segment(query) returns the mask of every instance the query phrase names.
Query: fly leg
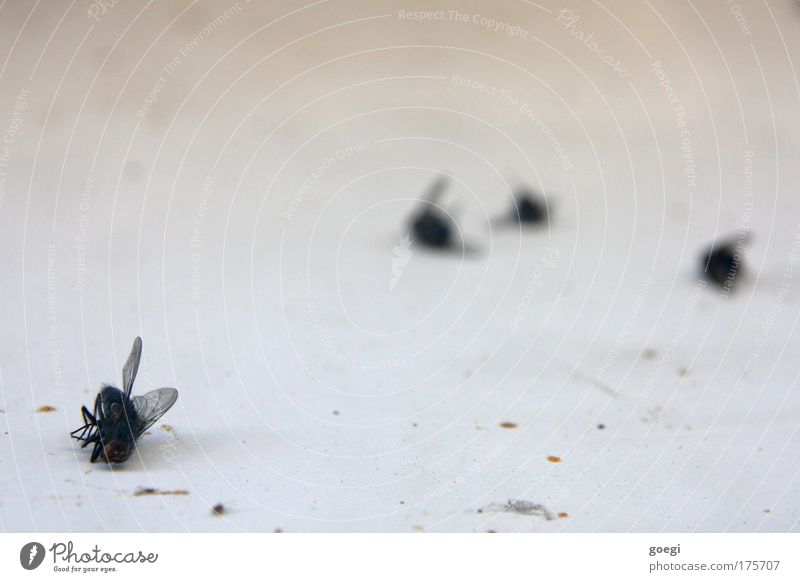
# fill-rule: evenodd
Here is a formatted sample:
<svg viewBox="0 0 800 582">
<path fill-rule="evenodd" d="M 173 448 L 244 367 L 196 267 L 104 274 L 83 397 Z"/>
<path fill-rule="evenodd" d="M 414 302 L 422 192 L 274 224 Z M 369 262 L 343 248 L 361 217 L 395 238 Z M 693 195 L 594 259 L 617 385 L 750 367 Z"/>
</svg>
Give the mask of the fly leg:
<svg viewBox="0 0 800 582">
<path fill-rule="evenodd" d="M 85 447 L 90 442 L 95 439 L 96 434 L 92 434 L 96 431 L 97 425 L 97 421 L 94 415 L 84 406 L 82 408 L 82 417 L 85 425 L 71 432 L 71 436 L 76 439 L 84 441 L 81 447 Z"/>
</svg>

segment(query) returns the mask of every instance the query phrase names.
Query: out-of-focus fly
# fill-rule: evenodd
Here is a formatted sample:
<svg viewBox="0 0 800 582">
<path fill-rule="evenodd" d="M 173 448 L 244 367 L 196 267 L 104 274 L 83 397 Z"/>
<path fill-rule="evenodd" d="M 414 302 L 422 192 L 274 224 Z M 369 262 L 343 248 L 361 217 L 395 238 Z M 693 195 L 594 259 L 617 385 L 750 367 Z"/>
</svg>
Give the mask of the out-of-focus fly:
<svg viewBox="0 0 800 582">
<path fill-rule="evenodd" d="M 160 388 L 139 396 L 130 396 L 141 358 L 142 342 L 140 337 L 136 337 L 130 355 L 122 370 L 122 390 L 110 385 L 104 385 L 96 397 L 93 413 L 85 405 L 81 409 L 84 425 L 71 433 L 72 437 L 80 441 L 82 448 L 90 444 L 94 445 L 90 461 L 94 462 L 99 459 L 109 463 L 121 463 L 127 460 L 133 451 L 138 438 L 164 414 L 177 401 L 178 391 L 173 388 Z"/>
</svg>

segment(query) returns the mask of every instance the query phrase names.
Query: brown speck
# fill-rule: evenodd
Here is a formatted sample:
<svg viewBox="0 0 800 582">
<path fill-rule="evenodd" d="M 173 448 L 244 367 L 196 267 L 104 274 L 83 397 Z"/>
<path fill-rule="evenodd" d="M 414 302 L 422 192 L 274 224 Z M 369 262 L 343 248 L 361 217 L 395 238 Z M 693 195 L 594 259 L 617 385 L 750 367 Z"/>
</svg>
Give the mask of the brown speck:
<svg viewBox="0 0 800 582">
<path fill-rule="evenodd" d="M 161 430 L 168 433 L 174 433 L 174 429 L 171 425 L 167 424 L 163 424 L 159 426 Z"/>
<path fill-rule="evenodd" d="M 507 422 L 503 422 L 499 425 L 503 428 L 508 429 L 513 429 L 517 428 L 518 425 L 516 423 L 505 421 Z"/>
<path fill-rule="evenodd" d="M 688 376 L 689 372 L 688 368 L 679 368 L 678 371 L 679 376 L 684 377 Z"/>
<path fill-rule="evenodd" d="M 560 512 L 559 514 L 558 512 L 558 517 L 561 518 L 567 518 L 569 517 L 568 513 L 564 512 Z"/>
<path fill-rule="evenodd" d="M 559 463 L 561 462 L 561 458 L 557 456 L 552 456 L 552 455 L 547 457 L 547 460 L 552 463 Z"/>
<path fill-rule="evenodd" d="M 225 508 L 223 504 L 221 503 L 217 503 L 212 509 L 212 515 L 217 516 L 222 516 L 225 512 Z"/>
<path fill-rule="evenodd" d="M 771 513 L 771 509 L 764 509 L 763 511 L 768 514 Z"/>
<path fill-rule="evenodd" d="M 425 531 L 425 527 L 420 525 L 413 525 L 412 528 L 413 531 L 419 533 L 423 532 Z"/>
<path fill-rule="evenodd" d="M 164 491 L 153 488 L 147 487 L 141 487 L 135 491 L 134 496 L 146 496 L 161 495 L 180 496 L 184 496 L 190 493 L 186 490 L 176 490 Z"/>
<path fill-rule="evenodd" d="M 658 352 L 654 349 L 645 349 L 642 354 L 645 359 L 652 360 L 656 358 L 658 356 Z"/>
<path fill-rule="evenodd" d="M 283 532 L 282 528 L 275 528 L 274 531 L 274 533 L 283 533 Z"/>
<path fill-rule="evenodd" d="M 39 407 L 36 411 L 36 412 L 41 413 L 50 413 L 56 411 L 56 408 L 53 407 L 48 405 L 46 405 Z"/>
</svg>

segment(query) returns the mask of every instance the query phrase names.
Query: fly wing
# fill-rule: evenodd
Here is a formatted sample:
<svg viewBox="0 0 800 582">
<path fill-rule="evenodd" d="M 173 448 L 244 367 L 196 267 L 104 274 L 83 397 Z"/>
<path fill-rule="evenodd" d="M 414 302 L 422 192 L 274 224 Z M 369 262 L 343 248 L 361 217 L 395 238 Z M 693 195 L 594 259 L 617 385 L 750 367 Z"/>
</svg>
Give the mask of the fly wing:
<svg viewBox="0 0 800 582">
<path fill-rule="evenodd" d="M 140 361 L 142 349 L 142 342 L 141 338 L 137 336 L 134 341 L 131 352 L 122 370 L 123 390 L 126 396 L 130 396 L 133 385 L 138 369 Z"/>
<path fill-rule="evenodd" d="M 135 430 L 137 438 L 160 418 L 164 414 L 171 408 L 176 401 L 178 396 L 178 391 L 173 388 L 159 388 L 142 395 L 135 396 L 131 399 L 137 415 L 138 425 Z"/>
</svg>

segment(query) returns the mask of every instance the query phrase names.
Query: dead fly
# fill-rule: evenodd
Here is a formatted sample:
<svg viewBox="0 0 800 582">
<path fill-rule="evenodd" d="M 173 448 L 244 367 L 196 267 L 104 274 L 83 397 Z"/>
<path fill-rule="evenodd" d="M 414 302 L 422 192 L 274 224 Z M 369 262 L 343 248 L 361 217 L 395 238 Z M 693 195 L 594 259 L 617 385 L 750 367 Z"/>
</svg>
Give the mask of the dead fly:
<svg viewBox="0 0 800 582">
<path fill-rule="evenodd" d="M 142 342 L 140 337 L 136 337 L 130 355 L 122 370 L 122 390 L 110 385 L 104 385 L 96 397 L 93 413 L 83 406 L 82 411 L 84 425 L 71 433 L 72 437 L 82 442 L 82 448 L 90 444 L 95 445 L 90 459 L 93 463 L 98 459 L 111 463 L 121 463 L 127 460 L 134 449 L 137 439 L 165 413 L 177 401 L 178 393 L 175 388 L 161 388 L 148 392 L 144 395 L 130 396 L 141 358 Z"/>
<path fill-rule="evenodd" d="M 549 209 L 547 201 L 539 196 L 531 192 L 523 190 L 515 194 L 512 208 L 510 214 L 511 221 L 526 225 L 534 225 L 547 224 L 549 220 Z"/>
<path fill-rule="evenodd" d="M 727 289 L 732 288 L 735 279 L 741 270 L 741 252 L 748 237 L 744 236 L 740 238 L 720 243 L 715 243 L 701 256 L 701 268 L 704 275 L 707 279 Z"/>
<path fill-rule="evenodd" d="M 453 233 L 456 229 L 456 225 L 451 217 L 437 206 L 437 202 L 449 182 L 445 176 L 440 176 L 431 186 L 425 198 L 423 209 L 413 217 L 411 223 L 413 239 L 419 243 L 428 247 L 440 249 L 450 247 L 453 242 Z"/>
</svg>

